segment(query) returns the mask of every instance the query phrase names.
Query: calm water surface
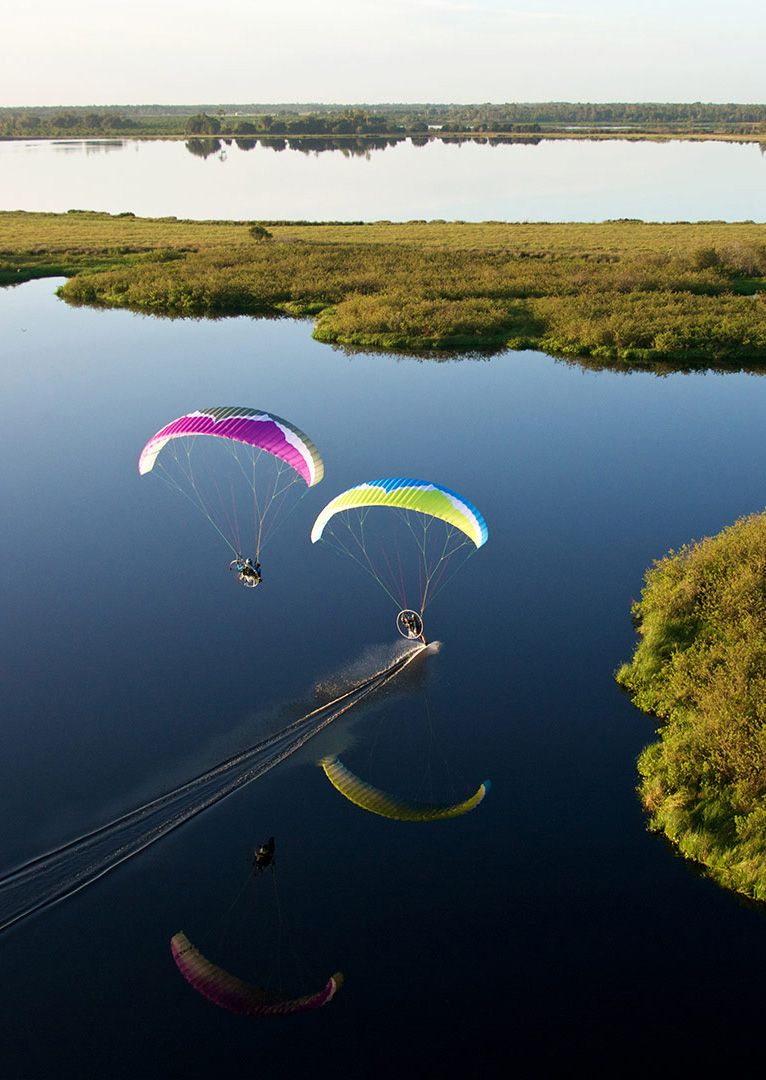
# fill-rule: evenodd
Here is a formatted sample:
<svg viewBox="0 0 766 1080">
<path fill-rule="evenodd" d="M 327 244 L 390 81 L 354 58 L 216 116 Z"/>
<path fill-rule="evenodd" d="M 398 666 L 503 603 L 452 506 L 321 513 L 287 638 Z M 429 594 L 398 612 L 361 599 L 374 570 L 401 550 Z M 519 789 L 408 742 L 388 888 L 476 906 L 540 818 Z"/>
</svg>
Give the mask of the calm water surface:
<svg viewBox="0 0 766 1080">
<path fill-rule="evenodd" d="M 436 140 L 421 148 L 406 140 L 360 157 L 332 149 L 316 153 L 260 146 L 244 151 L 233 142 L 205 159 L 188 152 L 183 142 L 159 141 L 0 142 L 0 209 L 63 211 L 73 208 L 195 218 L 349 220 L 406 220 L 418 218 L 579 221 L 634 217 L 650 220 L 766 220 L 766 160 L 758 144 L 550 140 L 532 144 L 443 143 Z"/>
<path fill-rule="evenodd" d="M 508 1066 L 563 1065 L 585 1051 L 607 1061 L 655 1054 L 657 1039 L 671 1040 L 688 1061 L 759 1031 L 766 936 L 764 917 L 700 877 L 648 832 L 634 794 L 636 755 L 652 736 L 653 722 L 634 711 L 611 677 L 634 643 L 628 609 L 652 558 L 764 506 L 763 441 L 766 380 L 746 375 L 629 376 L 587 372 L 532 352 L 437 363 L 334 351 L 311 340 L 309 324 L 295 321 L 168 321 L 67 307 L 54 297 L 52 281 L 0 291 L 0 333 L 5 344 L 0 571 L 2 575 L 3 735 L 0 775 L 3 868 L 101 822 L 257 738 L 268 724 L 303 712 L 316 682 L 335 679 L 366 654 L 386 655 L 394 639 L 393 610 L 372 583 L 307 541 L 314 515 L 334 493 L 369 476 L 406 474 L 436 479 L 468 494 L 489 520 L 490 540 L 431 609 L 429 629 L 444 645 L 411 679 L 289 761 L 84 892 L 2 936 L 0 1075 L 10 1077 L 278 1075 L 507 1075 Z M 136 474 L 137 451 L 163 421 L 202 404 L 254 403 L 292 419 L 313 437 L 328 464 L 325 481 L 308 493 L 264 561 L 265 585 L 251 594 L 225 573 L 229 555 L 209 527 L 153 477 Z M 283 975 L 298 990 L 311 989 L 340 967 L 348 981 L 335 1003 L 316 1014 L 270 1023 L 249 1022 L 213 1008 L 183 983 L 170 958 L 168 940 L 179 928 L 213 957 L 257 983 Z M 339 798 L 314 763 L 328 750 L 384 789 L 442 799 L 462 798 L 487 776 L 493 790 L 476 812 L 452 822 L 409 826 L 373 817 Z M 241 896 L 248 850 L 271 834 L 277 837 L 278 872 Z"/>
</svg>

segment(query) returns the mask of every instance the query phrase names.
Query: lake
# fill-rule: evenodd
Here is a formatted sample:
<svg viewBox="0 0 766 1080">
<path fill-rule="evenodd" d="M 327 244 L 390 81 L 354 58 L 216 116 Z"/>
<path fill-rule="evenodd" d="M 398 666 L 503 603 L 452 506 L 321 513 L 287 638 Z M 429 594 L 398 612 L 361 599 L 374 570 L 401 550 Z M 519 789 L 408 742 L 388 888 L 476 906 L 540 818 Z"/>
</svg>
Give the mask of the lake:
<svg viewBox="0 0 766 1080">
<path fill-rule="evenodd" d="M 745 374 L 629 375 L 589 371 L 531 352 L 442 362 L 343 352 L 312 341 L 310 322 L 285 320 L 174 321 L 68 307 L 55 297 L 52 279 L 0 290 L 4 399 L 2 582 L 4 752 L 0 760 L 4 869 L 95 827 L 199 772 L 310 709 L 316 685 L 338 688 L 393 653 L 395 609 L 373 581 L 307 539 L 312 521 L 331 496 L 366 478 L 403 475 L 436 480 L 466 495 L 487 517 L 490 538 L 428 610 L 428 635 L 442 643 L 409 677 L 337 722 L 291 758 L 90 887 L 2 935 L 0 1075 L 12 1077 L 326 1076 L 368 1074 L 488 1076 L 570 1066 L 573 1055 L 652 1061 L 670 1041 L 688 1062 L 760 1032 L 766 937 L 762 912 L 713 886 L 649 833 L 635 794 L 635 757 L 653 736 L 654 722 L 633 709 L 612 678 L 633 647 L 630 605 L 653 558 L 764 506 L 763 429 L 766 379 Z M 295 421 L 322 450 L 327 476 L 301 500 L 264 557 L 264 584 L 251 593 L 226 573 L 231 553 L 205 520 L 152 475 L 138 477 L 137 453 L 160 425 L 192 408 L 228 403 L 260 406 Z M 175 145 L 179 167 L 198 170 L 194 193 L 146 184 L 143 206 L 130 185 L 170 148 L 147 143 L 94 157 L 4 144 L 2 160 L 76 162 L 70 183 L 92 164 L 101 181 L 55 197 L 86 207 L 122 168 L 126 183 L 117 196 L 142 213 L 209 213 L 234 162 L 197 161 Z M 340 968 L 347 982 L 335 1001 L 317 1013 L 274 1021 L 248 1021 L 217 1009 L 187 987 L 170 958 L 169 939 L 177 930 L 244 979 L 310 991 Z M 472 813 L 448 822 L 404 823 L 373 816 L 341 798 L 316 764 L 327 752 L 385 791 L 439 801 L 463 799 L 488 777 L 493 789 Z M 277 869 L 249 883 L 248 852 L 273 834 Z M 243 213 L 244 188 L 234 184 L 216 204 L 218 217 Z M 54 196 L 41 169 L 23 201 L 31 210 Z M 312 216 L 340 216 L 341 203 L 324 188 Z M 754 149 L 688 146 L 688 152 L 735 153 L 763 168 Z M 297 184 L 291 217 L 308 215 L 305 173 Z M 733 198 L 709 216 L 756 216 Z M 428 208 L 448 217 L 449 192 L 437 193 Z M 257 155 L 242 155 L 241 168 L 255 182 Z M 289 200 L 273 189 L 266 217 Z M 500 216 L 508 191 L 479 216 Z M 301 159 L 301 169 L 325 169 L 324 159 Z"/>
<path fill-rule="evenodd" d="M 435 140 L 419 147 L 408 139 L 361 156 L 346 149 L 311 151 L 307 140 L 297 140 L 306 150 L 282 149 L 279 141 L 242 149 L 230 140 L 206 158 L 190 153 L 183 142 L 113 140 L 0 142 L 0 208 L 66 212 L 72 208 L 203 219 L 409 220 L 418 219 L 540 221 L 592 221 L 628 217 L 650 220 L 766 220 L 766 159 L 759 144 L 678 141 L 660 142 L 542 140 L 535 144 L 477 141 L 454 143 Z M 196 140 L 197 153 L 210 151 L 216 141 Z"/>
</svg>

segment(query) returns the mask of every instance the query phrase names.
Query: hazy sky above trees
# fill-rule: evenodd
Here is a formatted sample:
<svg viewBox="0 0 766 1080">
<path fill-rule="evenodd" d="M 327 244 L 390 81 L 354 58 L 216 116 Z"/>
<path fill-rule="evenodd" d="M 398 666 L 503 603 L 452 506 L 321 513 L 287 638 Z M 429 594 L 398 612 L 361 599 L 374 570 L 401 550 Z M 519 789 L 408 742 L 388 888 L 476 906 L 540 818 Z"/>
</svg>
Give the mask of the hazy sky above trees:
<svg viewBox="0 0 766 1080">
<path fill-rule="evenodd" d="M 765 0 L 739 0 L 725 5 L 708 0 L 215 0 L 131 0 L 130 4 L 90 0 L 36 0 L 7 10 L 0 42 L 0 105 L 261 102 L 483 102 L 564 100 L 579 101 L 766 101 L 763 42 L 766 37 Z"/>
</svg>

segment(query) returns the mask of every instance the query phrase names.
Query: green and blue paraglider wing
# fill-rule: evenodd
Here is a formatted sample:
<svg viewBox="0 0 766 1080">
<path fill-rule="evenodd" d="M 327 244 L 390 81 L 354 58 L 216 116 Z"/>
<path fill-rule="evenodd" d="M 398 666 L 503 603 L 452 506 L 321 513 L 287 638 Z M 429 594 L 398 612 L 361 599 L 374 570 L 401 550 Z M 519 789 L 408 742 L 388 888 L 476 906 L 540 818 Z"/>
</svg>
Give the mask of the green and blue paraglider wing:
<svg viewBox="0 0 766 1080">
<path fill-rule="evenodd" d="M 457 493 L 436 483 L 408 478 L 389 478 L 369 481 L 352 488 L 335 497 L 318 515 L 311 532 L 311 540 L 314 544 L 321 538 L 325 527 L 332 517 L 344 511 L 365 507 L 386 506 L 413 511 L 439 519 L 461 531 L 479 548 L 485 543 L 488 537 L 487 525 L 482 515 L 473 505 Z"/>
</svg>

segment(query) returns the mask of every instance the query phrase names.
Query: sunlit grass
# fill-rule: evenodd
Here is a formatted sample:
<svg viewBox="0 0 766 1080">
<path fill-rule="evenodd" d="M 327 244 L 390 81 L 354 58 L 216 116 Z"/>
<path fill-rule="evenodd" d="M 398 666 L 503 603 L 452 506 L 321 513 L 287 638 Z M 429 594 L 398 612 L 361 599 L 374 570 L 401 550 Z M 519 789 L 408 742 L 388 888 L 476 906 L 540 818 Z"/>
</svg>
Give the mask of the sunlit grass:
<svg viewBox="0 0 766 1080">
<path fill-rule="evenodd" d="M 720 535 L 671 553 L 647 572 L 642 598 L 633 608 L 641 638 L 631 663 L 623 666 L 616 676 L 639 708 L 664 720 L 658 739 L 639 758 L 641 800 L 650 815 L 650 827 L 667 835 L 683 855 L 698 862 L 721 884 L 760 900 L 766 900 L 766 513 L 740 520 Z"/>
<path fill-rule="evenodd" d="M 170 316 L 284 314 L 317 316 L 315 336 L 329 343 L 394 350 L 534 348 L 599 364 L 638 365 L 759 365 L 766 362 L 766 226 L 750 223 L 652 223 L 618 221 L 595 224 L 417 222 L 360 224 L 263 222 L 272 239 L 248 222 L 190 221 L 92 213 L 40 214 L 0 213 L 0 282 L 7 283 L 51 273 L 71 277 L 60 293 L 72 303 L 125 307 Z"/>
</svg>

